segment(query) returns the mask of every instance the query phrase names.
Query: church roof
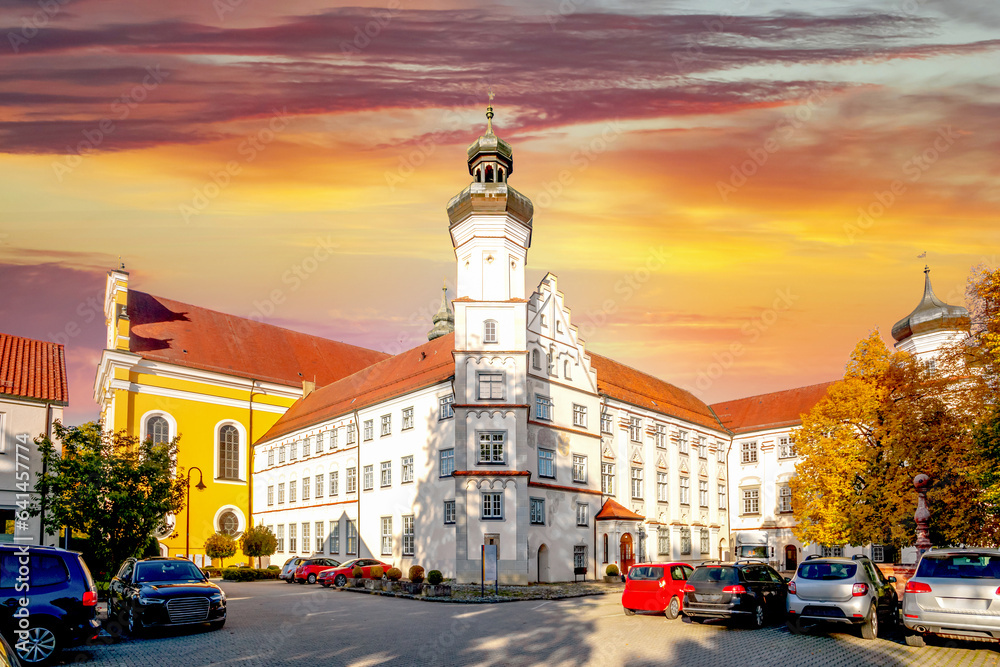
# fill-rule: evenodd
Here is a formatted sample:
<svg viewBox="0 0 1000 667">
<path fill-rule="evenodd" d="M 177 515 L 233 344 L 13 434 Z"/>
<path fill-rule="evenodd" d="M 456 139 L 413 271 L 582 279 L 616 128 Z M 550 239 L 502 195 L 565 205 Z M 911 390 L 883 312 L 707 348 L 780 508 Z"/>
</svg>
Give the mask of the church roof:
<svg viewBox="0 0 1000 667">
<path fill-rule="evenodd" d="M 68 405 L 68 387 L 64 347 L 60 344 L 0 333 L 0 396 L 9 396 L 47 402 L 64 406 Z"/>
<path fill-rule="evenodd" d="M 291 386 L 301 386 L 303 380 L 315 381 L 318 387 L 333 382 L 388 357 L 385 353 L 290 330 L 250 319 L 239 317 L 129 289 L 127 311 L 130 322 L 129 349 L 144 358 L 204 370 Z"/>
<path fill-rule="evenodd" d="M 707 405 L 692 394 L 660 379 L 595 353 L 590 353 L 592 367 L 597 371 L 598 391 L 611 397 L 637 406 L 684 420 L 721 431 L 721 425 Z"/>
<path fill-rule="evenodd" d="M 609 497 L 605 502 L 601 509 L 595 517 L 595 520 L 632 520 L 643 521 L 646 517 L 633 512 Z"/>
<path fill-rule="evenodd" d="M 897 322 L 893 327 L 891 332 L 894 339 L 899 342 L 913 335 L 942 330 L 960 330 L 968 331 L 971 323 L 969 312 L 963 307 L 946 304 L 935 295 L 929 278 L 930 269 L 925 267 L 925 283 L 923 296 L 917 307 L 906 317 Z"/>
<path fill-rule="evenodd" d="M 711 407 L 725 427 L 737 434 L 774 428 L 793 426 L 801 424 L 801 416 L 826 396 L 828 388 L 835 382 L 825 382 L 817 384 L 737 399 L 714 404 Z"/>
<path fill-rule="evenodd" d="M 455 366 L 453 354 L 455 336 L 452 332 L 407 351 L 383 360 L 340 380 L 316 390 L 294 404 L 259 441 L 271 440 L 293 432 L 409 392 L 445 381 L 454 376 Z"/>
</svg>

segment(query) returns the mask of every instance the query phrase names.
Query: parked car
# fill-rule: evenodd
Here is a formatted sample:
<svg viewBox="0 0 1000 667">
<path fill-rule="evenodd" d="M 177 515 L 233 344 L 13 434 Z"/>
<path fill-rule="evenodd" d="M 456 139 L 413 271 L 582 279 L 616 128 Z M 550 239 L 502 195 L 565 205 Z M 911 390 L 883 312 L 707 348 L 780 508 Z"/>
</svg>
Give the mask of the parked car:
<svg viewBox="0 0 1000 667">
<path fill-rule="evenodd" d="M 622 604 L 625 614 L 630 616 L 638 612 L 647 612 L 664 613 L 667 619 L 676 619 L 682 609 L 683 587 L 694 568 L 688 563 L 651 563 L 632 566 L 627 575 L 625 588 L 622 595 Z"/>
<path fill-rule="evenodd" d="M 227 613 L 226 596 L 219 586 L 209 581 L 200 569 L 191 562 L 182 558 L 157 557 L 140 560 L 133 558 L 127 559 L 109 585 L 108 602 L 108 617 L 121 619 L 132 636 L 140 635 L 145 629 L 158 626 L 176 626 L 208 623 L 213 630 L 224 627 Z"/>
<path fill-rule="evenodd" d="M 21 667 L 22 664 L 19 660 L 17 655 L 5 639 L 0 634 L 0 667 Z"/>
<path fill-rule="evenodd" d="M 22 663 L 30 665 L 46 663 L 56 657 L 63 648 L 84 643 L 96 637 L 101 628 L 96 614 L 97 590 L 88 568 L 79 553 L 51 547 L 2 544 L 0 549 L 0 633 L 14 646 Z M 25 630 L 19 627 L 20 609 L 26 609 L 28 626 Z M 18 583 L 19 570 L 25 566 L 29 569 L 29 581 Z M 27 608 L 20 605 L 23 600 L 27 600 Z M 22 588 L 25 583 L 31 587 L 28 591 Z"/>
<path fill-rule="evenodd" d="M 937 634 L 974 639 L 1000 640 L 1000 595 L 1000 549 L 944 549 L 925 552 L 920 560 L 914 576 L 906 583 L 902 607 L 906 643 L 911 646 L 924 646 L 926 637 Z"/>
<path fill-rule="evenodd" d="M 320 572 L 317 578 L 318 582 L 325 587 L 332 585 L 341 586 L 345 586 L 347 578 L 353 577 L 352 571 L 355 566 L 361 566 L 364 578 L 371 578 L 371 568 L 377 566 L 381 566 L 386 573 L 393 565 L 373 559 L 367 558 L 360 558 L 345 562 L 334 568 L 329 568 Z"/>
<path fill-rule="evenodd" d="M 311 558 L 302 561 L 295 569 L 294 576 L 296 582 L 302 584 L 307 583 L 312 584 L 316 583 L 318 574 L 323 570 L 340 565 L 340 561 L 330 558 Z"/>
<path fill-rule="evenodd" d="M 283 580 L 290 584 L 295 582 L 295 572 L 299 564 L 300 564 L 307 559 L 299 557 L 294 557 L 285 562 L 279 574 L 279 579 Z"/>
<path fill-rule="evenodd" d="M 865 556 L 852 558 L 838 557 L 810 558 L 800 564 L 795 575 L 788 584 L 787 613 L 786 625 L 791 632 L 798 634 L 804 631 L 808 625 L 827 622 L 832 623 L 860 625 L 862 638 L 874 639 L 879 635 L 880 621 L 891 627 L 897 625 L 899 604 L 893 577 L 885 577 L 876 564 Z"/>
<path fill-rule="evenodd" d="M 787 592 L 787 582 L 774 569 L 767 565 L 754 561 L 738 561 L 734 563 L 702 565 L 694 569 L 683 588 L 682 613 L 696 622 L 717 618 L 748 621 L 752 627 L 760 628 L 764 625 L 767 618 L 781 618 L 785 611 Z"/>
</svg>

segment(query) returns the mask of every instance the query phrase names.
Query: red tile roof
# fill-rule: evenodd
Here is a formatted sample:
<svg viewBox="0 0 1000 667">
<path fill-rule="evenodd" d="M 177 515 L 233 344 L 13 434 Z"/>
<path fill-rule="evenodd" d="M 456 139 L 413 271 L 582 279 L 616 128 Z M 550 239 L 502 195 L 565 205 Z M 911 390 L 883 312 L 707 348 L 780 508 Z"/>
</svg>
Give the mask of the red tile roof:
<svg viewBox="0 0 1000 667">
<path fill-rule="evenodd" d="M 259 441 L 271 440 L 287 434 L 409 392 L 448 380 L 454 376 L 455 364 L 453 354 L 455 333 L 449 333 L 415 348 L 379 362 L 338 381 L 318 389 L 294 404 Z"/>
<path fill-rule="evenodd" d="M 718 403 L 711 406 L 725 426 L 736 433 L 799 425 L 803 414 L 807 412 L 822 399 L 833 382 L 826 382 L 813 385 L 801 387 Z"/>
<path fill-rule="evenodd" d="M 388 357 L 385 353 L 298 332 L 272 325 L 211 310 L 129 289 L 127 310 L 130 321 L 130 350 L 147 359 L 291 386 L 301 386 L 302 380 L 315 381 L 319 387 L 336 381 Z"/>
<path fill-rule="evenodd" d="M 634 512 L 628 509 L 609 497 L 605 502 L 601 509 L 595 517 L 596 520 L 636 520 L 640 521 L 645 520 L 645 517 Z"/>
<path fill-rule="evenodd" d="M 63 345 L 0 333 L 0 395 L 19 397 L 66 406 L 69 398 L 65 356 Z"/>
<path fill-rule="evenodd" d="M 707 405 L 690 393 L 655 377 L 597 354 L 590 353 L 592 366 L 597 371 L 598 391 L 613 398 L 650 410 L 675 417 L 710 428 L 721 430 L 719 422 Z"/>
</svg>

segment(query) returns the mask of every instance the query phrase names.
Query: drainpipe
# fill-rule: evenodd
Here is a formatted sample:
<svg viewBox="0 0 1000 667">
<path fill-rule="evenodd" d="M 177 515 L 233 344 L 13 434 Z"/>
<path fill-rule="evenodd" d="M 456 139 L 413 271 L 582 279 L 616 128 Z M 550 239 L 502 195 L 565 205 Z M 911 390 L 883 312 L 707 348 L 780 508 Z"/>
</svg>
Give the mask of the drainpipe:
<svg viewBox="0 0 1000 667">
<path fill-rule="evenodd" d="M 47 498 L 47 488 L 40 500 L 40 512 L 39 516 L 40 522 L 40 536 L 39 545 L 45 545 L 45 530 L 44 526 L 46 502 Z M 51 403 L 45 403 L 45 410 L 46 426 L 45 430 L 46 438 L 51 441 L 52 427 L 51 411 L 52 407 Z M 41 474 L 44 478 L 47 474 L 47 458 L 43 458 Z"/>
<path fill-rule="evenodd" d="M 251 378 L 251 384 L 249 398 L 249 409 L 247 455 L 248 476 L 247 480 L 248 486 L 248 511 L 247 520 L 248 524 L 247 529 L 253 525 L 252 519 L 253 513 L 253 464 L 254 460 L 253 433 L 253 399 L 255 386 L 257 381 Z"/>
<path fill-rule="evenodd" d="M 356 479 L 356 492 L 357 496 L 356 507 L 356 525 L 357 539 L 356 556 L 361 558 L 361 526 L 360 503 L 361 493 L 363 485 L 363 467 L 361 461 L 361 450 L 362 436 L 361 425 L 357 409 L 354 410 L 355 422 L 355 431 L 357 447 L 358 449 Z"/>
</svg>

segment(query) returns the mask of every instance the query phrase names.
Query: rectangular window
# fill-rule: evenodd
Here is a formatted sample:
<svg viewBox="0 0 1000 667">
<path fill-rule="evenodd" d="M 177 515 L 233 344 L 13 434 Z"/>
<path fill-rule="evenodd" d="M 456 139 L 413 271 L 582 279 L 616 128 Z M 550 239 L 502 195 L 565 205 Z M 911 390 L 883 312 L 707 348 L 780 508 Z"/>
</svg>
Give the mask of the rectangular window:
<svg viewBox="0 0 1000 667">
<path fill-rule="evenodd" d="M 668 476 L 666 472 L 657 472 L 657 502 L 667 503 L 669 501 Z"/>
<path fill-rule="evenodd" d="M 872 545 L 872 560 L 877 563 L 885 562 L 885 551 L 883 545 Z"/>
<path fill-rule="evenodd" d="M 794 445 L 789 436 L 783 436 L 779 438 L 779 458 L 794 458 L 797 454 Z"/>
<path fill-rule="evenodd" d="M 380 436 L 387 436 L 391 434 L 391 414 L 381 416 Z"/>
<path fill-rule="evenodd" d="M 631 417 L 630 420 L 629 432 L 631 441 L 636 442 L 641 442 L 642 430 L 642 425 L 641 418 L 637 417 Z"/>
<path fill-rule="evenodd" d="M 267 505 L 271 507 L 274 503 L 274 486 L 270 484 L 267 488 Z"/>
<path fill-rule="evenodd" d="M 324 449 L 323 442 L 325 435 L 324 433 L 319 433 L 316 437 L 315 446 L 315 450 L 316 454 L 322 453 Z"/>
<path fill-rule="evenodd" d="M 350 494 L 352 493 L 356 493 L 357 489 L 357 471 L 356 467 L 352 467 L 346 469 L 346 493 Z"/>
<path fill-rule="evenodd" d="M 414 515 L 402 516 L 402 542 L 403 556 L 413 556 L 415 552 L 415 538 Z"/>
<path fill-rule="evenodd" d="M 272 449 L 268 449 L 267 460 L 267 465 L 272 467 L 275 463 L 274 448 L 270 448 Z"/>
<path fill-rule="evenodd" d="M 587 456 L 573 454 L 573 481 L 584 483 L 587 481 Z"/>
<path fill-rule="evenodd" d="M 285 504 L 285 483 L 278 483 L 278 504 Z"/>
<path fill-rule="evenodd" d="M 503 494 L 499 492 L 488 492 L 482 494 L 482 519 L 503 519 Z"/>
<path fill-rule="evenodd" d="M 321 498 L 324 496 L 325 486 L 325 476 L 321 473 L 317 473 L 315 476 L 315 498 Z"/>
<path fill-rule="evenodd" d="M 688 432 L 684 430 L 678 430 L 677 435 L 678 449 L 679 453 L 687 454 L 689 453 Z"/>
<path fill-rule="evenodd" d="M 586 546 L 574 546 L 574 568 L 585 568 L 587 565 L 587 550 Z"/>
<path fill-rule="evenodd" d="M 589 505 L 584 503 L 577 503 L 577 509 L 576 514 L 578 526 L 585 526 L 589 525 Z"/>
<path fill-rule="evenodd" d="M 700 551 L 702 555 L 706 555 L 710 553 L 710 534 L 708 529 L 701 528 L 700 533 Z"/>
<path fill-rule="evenodd" d="M 373 419 L 363 421 L 363 435 L 364 441 L 369 441 L 373 439 Z"/>
<path fill-rule="evenodd" d="M 822 547 L 822 557 L 843 557 L 843 545 L 834 545 L 832 546 L 826 546 Z"/>
<path fill-rule="evenodd" d="M 456 519 L 456 507 L 455 500 L 446 500 L 444 503 L 444 524 L 454 524 Z"/>
<path fill-rule="evenodd" d="M 409 483 L 414 481 L 414 458 L 412 455 L 401 458 L 401 483 Z"/>
<path fill-rule="evenodd" d="M 276 528 L 276 539 L 277 543 L 276 552 L 284 552 L 284 524 L 278 524 Z"/>
<path fill-rule="evenodd" d="M 743 514 L 759 514 L 759 489 L 745 489 L 743 492 Z"/>
<path fill-rule="evenodd" d="M 789 486 L 779 486 L 779 512 L 792 512 L 792 494 Z"/>
<path fill-rule="evenodd" d="M 403 408 L 402 415 L 402 430 L 407 430 L 413 428 L 414 424 L 414 407 Z"/>
<path fill-rule="evenodd" d="M 443 397 L 439 399 L 439 420 L 444 420 L 453 417 L 454 413 L 453 409 L 454 399 L 454 395 L 448 395 L 450 396 Z"/>
<path fill-rule="evenodd" d="M 555 477 L 555 471 L 554 462 L 555 452 L 551 450 L 541 449 L 538 450 L 538 465 L 539 471 L 538 473 L 540 477 L 553 478 Z"/>
<path fill-rule="evenodd" d="M 298 457 L 298 442 L 293 442 L 289 444 L 290 450 L 290 460 L 296 460 Z"/>
<path fill-rule="evenodd" d="M 340 554 L 340 525 L 339 521 L 329 521 L 330 530 L 329 541 L 330 545 L 329 552 L 331 554 Z"/>
<path fill-rule="evenodd" d="M 315 535 L 316 553 L 324 553 L 325 543 L 325 539 L 323 533 L 324 522 L 320 521 L 315 522 Z"/>
<path fill-rule="evenodd" d="M 586 428 L 587 426 L 587 407 L 579 404 L 573 404 L 573 422 L 575 427 Z"/>
<path fill-rule="evenodd" d="M 541 395 L 536 395 L 536 419 L 551 420 L 552 418 L 552 409 L 553 403 L 549 397 Z"/>
<path fill-rule="evenodd" d="M 303 439 L 302 454 L 303 458 L 310 456 L 311 440 L 310 436 Z"/>
<path fill-rule="evenodd" d="M 381 474 L 380 479 L 381 487 L 387 487 L 391 486 L 391 461 L 381 462 L 381 467 L 380 472 Z"/>
<path fill-rule="evenodd" d="M 613 432 L 613 417 L 611 413 L 606 411 L 601 412 L 601 429 L 602 433 L 609 433 L 609 434 Z"/>
<path fill-rule="evenodd" d="M 606 463 L 602 462 L 601 466 L 602 472 L 602 493 L 605 495 L 614 495 L 614 485 L 615 465 L 612 463 Z"/>
<path fill-rule="evenodd" d="M 658 555 L 665 556 L 670 556 L 670 548 L 669 529 L 660 526 L 657 530 L 657 543 Z"/>
<path fill-rule="evenodd" d="M 725 484 L 718 484 L 718 505 L 720 510 L 725 510 L 727 505 L 727 490 Z"/>
<path fill-rule="evenodd" d="M 726 451 L 723 443 L 721 441 L 716 443 L 716 452 L 717 462 L 724 464 L 726 461 Z"/>
<path fill-rule="evenodd" d="M 278 464 L 284 464 L 286 460 L 286 446 L 282 445 L 282 446 L 278 448 Z"/>
<path fill-rule="evenodd" d="M 683 526 L 680 530 L 681 550 L 681 555 L 691 555 L 692 550 L 691 537 L 691 529 Z"/>
<path fill-rule="evenodd" d="M 633 499 L 642 499 L 643 495 L 643 468 L 633 467 L 631 469 L 631 491 Z"/>
<path fill-rule="evenodd" d="M 484 324 L 484 343 L 497 343 L 497 322 L 493 320 L 487 320 Z"/>
<path fill-rule="evenodd" d="M 440 451 L 439 457 L 440 477 L 446 477 L 450 476 L 454 473 L 455 467 L 455 452 L 453 448 Z"/>
<path fill-rule="evenodd" d="M 347 425 L 346 445 L 352 445 L 356 443 L 356 427 L 354 423 Z"/>
<path fill-rule="evenodd" d="M 506 435 L 505 431 L 498 432 L 479 432 L 479 463 L 496 464 L 501 464 L 505 462 L 504 453 L 504 446 Z"/>
<path fill-rule="evenodd" d="M 330 473 L 329 492 L 330 496 L 339 496 L 339 471 L 333 471 Z"/>
<path fill-rule="evenodd" d="M 348 519 L 346 531 L 346 553 L 349 555 L 357 555 L 358 551 L 358 537 L 356 521 Z"/>
<path fill-rule="evenodd" d="M 690 478 L 682 475 L 679 479 L 679 502 L 683 505 L 690 505 Z"/>
<path fill-rule="evenodd" d="M 501 372 L 480 372 L 478 375 L 478 398 L 481 400 L 500 399 L 504 399 L 504 374 Z"/>
<path fill-rule="evenodd" d="M 297 546 L 297 524 L 291 523 L 293 524 L 288 524 L 289 538 L 289 553 L 295 553 L 298 551 Z"/>
<path fill-rule="evenodd" d="M 545 500 L 542 498 L 530 498 L 530 523 L 533 524 L 544 525 L 545 521 Z"/>
<path fill-rule="evenodd" d="M 742 456 L 741 461 L 744 464 L 753 463 L 757 462 L 757 441 L 742 442 L 741 451 Z"/>
<path fill-rule="evenodd" d="M 373 475 L 373 465 L 366 465 L 363 469 L 363 489 L 367 491 L 368 490 L 372 490 L 374 486 Z"/>
<path fill-rule="evenodd" d="M 657 423 L 655 426 L 655 446 L 659 448 L 666 448 L 668 439 L 667 428 L 665 424 Z"/>
<path fill-rule="evenodd" d="M 392 517 L 381 517 L 381 554 L 391 556 L 392 554 Z"/>
<path fill-rule="evenodd" d="M 289 502 L 296 502 L 297 498 L 297 481 L 293 480 L 289 482 Z"/>
<path fill-rule="evenodd" d="M 309 500 L 310 496 L 311 480 L 309 477 L 304 477 L 302 487 L 302 500 L 304 501 Z"/>
<path fill-rule="evenodd" d="M 709 483 L 705 480 L 699 480 L 699 503 L 700 507 L 707 508 L 709 507 Z"/>
<path fill-rule="evenodd" d="M 339 429 L 335 428 L 330 431 L 330 443 L 331 449 L 337 449 L 339 444 L 338 442 L 339 438 Z"/>
<path fill-rule="evenodd" d="M 700 459 L 707 459 L 708 455 L 708 449 L 707 438 L 704 436 L 699 436 L 697 441 L 697 445 L 698 455 Z"/>
</svg>

